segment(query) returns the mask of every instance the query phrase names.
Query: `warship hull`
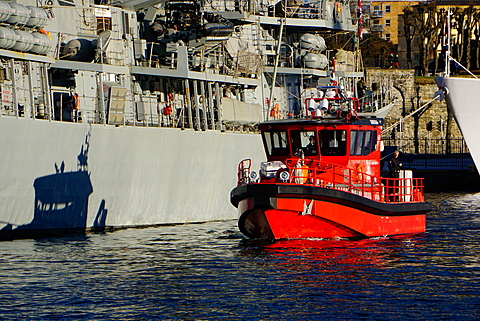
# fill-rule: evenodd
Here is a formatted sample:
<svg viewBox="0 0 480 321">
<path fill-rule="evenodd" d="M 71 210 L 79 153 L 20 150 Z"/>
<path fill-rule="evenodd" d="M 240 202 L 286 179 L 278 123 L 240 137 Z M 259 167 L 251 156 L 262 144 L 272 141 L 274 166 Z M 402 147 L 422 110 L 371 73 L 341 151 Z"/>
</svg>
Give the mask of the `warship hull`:
<svg viewBox="0 0 480 321">
<path fill-rule="evenodd" d="M 438 87 L 444 91 L 447 105 L 456 121 L 468 147 L 477 169 L 480 167 L 480 147 L 478 142 L 478 138 L 480 134 L 480 130 L 478 126 L 478 119 L 480 119 L 480 112 L 478 108 L 480 101 L 480 79 L 467 78 L 439 77 L 435 79 Z"/>
<path fill-rule="evenodd" d="M 225 192 L 235 181 L 235 176 L 224 174 L 233 171 L 245 150 L 262 157 L 261 139 L 258 134 L 223 133 L 215 131 L 200 132 L 170 128 L 122 127 L 56 122 L 0 117 L 1 178 L 0 185 L 0 221 L 2 225 L 0 237 L 4 239 L 32 235 L 43 232 L 87 231 L 93 229 L 117 228 L 234 219 L 236 215 Z M 240 143 L 244 148 L 238 149 Z"/>
<path fill-rule="evenodd" d="M 14 3 L 0 0 L 0 161 L 0 238 L 29 237 L 44 234 L 235 219 L 234 209 L 229 205 L 228 190 L 235 182 L 234 169 L 246 154 L 258 162 L 265 157 L 257 125 L 272 113 L 275 118 L 298 117 L 303 96 L 319 95 L 317 87 L 329 81 L 334 74 L 347 95 L 355 90 L 355 81 L 364 75 L 355 69 L 355 53 L 342 50 L 335 54 L 335 68 L 330 71 L 324 38 L 317 31 L 328 36 L 332 30 L 356 32 L 346 3 L 338 3 L 332 0 L 308 3 L 285 0 L 273 3 L 258 1 L 147 1 L 56 0 L 48 1 L 21 0 Z M 310 65 L 302 62 L 313 53 L 324 64 Z"/>
</svg>

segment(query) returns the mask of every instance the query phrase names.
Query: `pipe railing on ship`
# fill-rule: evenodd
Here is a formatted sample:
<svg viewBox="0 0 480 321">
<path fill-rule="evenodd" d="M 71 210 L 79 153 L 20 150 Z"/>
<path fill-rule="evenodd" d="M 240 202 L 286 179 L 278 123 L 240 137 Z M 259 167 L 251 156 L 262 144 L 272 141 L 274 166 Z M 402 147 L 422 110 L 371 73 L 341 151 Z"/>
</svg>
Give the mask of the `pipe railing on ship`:
<svg viewBox="0 0 480 321">
<path fill-rule="evenodd" d="M 355 170 L 338 164 L 331 164 L 309 159 L 294 158 L 285 160 L 286 169 L 278 171 L 284 171 L 288 172 L 288 178 L 282 178 L 278 173 L 276 179 L 270 179 L 260 178 L 260 183 L 280 183 L 296 185 L 300 184 L 332 189 L 352 193 L 378 202 L 395 203 L 400 203 L 419 202 L 423 201 L 423 195 L 424 189 L 423 182 L 423 178 L 379 178 L 359 170 Z M 250 164 L 251 160 L 247 159 L 242 161 L 239 165 L 237 174 L 238 178 L 238 186 L 248 184 L 253 184 L 258 182 L 258 180 L 250 176 Z"/>
<path fill-rule="evenodd" d="M 326 15 L 326 8 L 323 1 L 312 1 L 304 2 L 299 5 L 288 5 L 289 0 L 282 0 L 278 2 L 279 6 L 275 5 L 267 5 L 263 2 L 258 0 L 243 1 L 233 0 L 227 0 L 214 4 L 216 5 L 210 9 L 217 11 L 225 11 L 232 12 L 230 11 L 246 12 L 257 15 L 274 17 L 278 17 L 310 19 L 325 19 Z"/>
<path fill-rule="evenodd" d="M 71 115 L 66 119 L 61 117 L 63 108 L 55 109 L 52 107 L 48 108 L 43 104 L 40 112 L 40 106 L 35 106 L 33 111 L 27 107 L 21 106 L 15 109 L 8 106 L 0 106 L 0 117 L 7 116 L 13 117 L 49 120 L 57 122 L 70 122 L 94 124 L 100 124 L 120 126 L 159 127 L 180 127 L 180 123 L 186 121 L 182 120 L 183 108 L 176 108 L 167 115 L 156 102 L 150 102 L 146 101 L 146 110 L 140 114 L 136 111 L 134 112 L 124 112 L 121 122 L 115 121 L 103 120 L 104 114 L 97 110 L 79 108 L 81 110 L 69 109 Z M 201 108 L 202 113 L 198 117 L 198 122 L 200 122 L 200 127 L 194 127 L 194 124 L 186 123 L 187 128 L 194 128 L 200 130 L 215 130 L 216 128 L 211 122 L 216 119 L 211 118 L 212 113 L 204 112 Z"/>
</svg>

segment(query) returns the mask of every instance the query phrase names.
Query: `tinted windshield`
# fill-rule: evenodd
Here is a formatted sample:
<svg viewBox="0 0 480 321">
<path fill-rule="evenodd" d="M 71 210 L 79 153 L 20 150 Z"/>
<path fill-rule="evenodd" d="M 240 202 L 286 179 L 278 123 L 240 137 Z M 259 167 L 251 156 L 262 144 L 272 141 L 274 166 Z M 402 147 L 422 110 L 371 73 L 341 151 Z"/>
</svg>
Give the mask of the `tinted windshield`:
<svg viewBox="0 0 480 321">
<path fill-rule="evenodd" d="M 320 146 L 321 154 L 325 156 L 346 156 L 346 130 L 321 130 L 319 132 L 320 142 Z"/>
<path fill-rule="evenodd" d="M 290 132 L 290 137 L 292 145 L 292 150 L 296 156 L 300 156 L 299 153 L 301 150 L 305 156 L 314 156 L 318 155 L 318 146 L 316 137 L 314 131 L 305 131 L 295 130 Z"/>
<path fill-rule="evenodd" d="M 266 151 L 269 156 L 288 156 L 289 152 L 287 136 L 287 131 L 267 131 L 262 133 L 265 144 Z"/>
<path fill-rule="evenodd" d="M 355 156 L 364 156 L 369 154 L 375 150 L 377 141 L 376 131 L 372 130 L 352 130 L 350 136 L 350 155 Z"/>
</svg>

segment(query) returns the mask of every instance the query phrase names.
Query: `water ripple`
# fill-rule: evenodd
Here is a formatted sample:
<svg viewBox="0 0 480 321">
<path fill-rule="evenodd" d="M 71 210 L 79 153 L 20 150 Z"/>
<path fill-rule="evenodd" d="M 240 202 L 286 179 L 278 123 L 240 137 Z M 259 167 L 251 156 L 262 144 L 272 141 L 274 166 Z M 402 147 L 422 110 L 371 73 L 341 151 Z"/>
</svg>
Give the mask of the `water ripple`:
<svg viewBox="0 0 480 321">
<path fill-rule="evenodd" d="M 480 194 L 428 194 L 429 199 L 436 208 L 427 218 L 427 233 L 407 238 L 382 238 L 356 241 L 340 240 L 293 240 L 270 243 L 246 240 L 238 231 L 235 221 L 160 227 L 137 230 L 123 230 L 112 233 L 5 242 L 0 243 L 1 257 L 0 318 L 4 320 L 151 320 L 158 319 L 181 320 L 318 320 L 322 319 L 357 320 L 476 320 L 480 310 L 478 306 L 480 290 Z"/>
</svg>

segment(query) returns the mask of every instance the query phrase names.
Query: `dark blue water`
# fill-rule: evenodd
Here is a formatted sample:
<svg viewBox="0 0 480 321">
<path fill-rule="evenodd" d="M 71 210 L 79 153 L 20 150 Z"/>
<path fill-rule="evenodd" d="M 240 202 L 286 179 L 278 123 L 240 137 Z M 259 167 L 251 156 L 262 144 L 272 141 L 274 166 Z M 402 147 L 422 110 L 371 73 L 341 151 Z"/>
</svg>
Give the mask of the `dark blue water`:
<svg viewBox="0 0 480 321">
<path fill-rule="evenodd" d="M 113 233 L 33 240 L 20 240 L 0 243 L 0 320 L 100 320 L 145 320 L 162 319 L 185 320 L 467 320 L 479 320 L 480 313 L 480 194 L 430 194 L 429 199 L 437 208 L 428 216 L 428 232 L 412 238 L 364 240 L 360 241 L 322 240 L 284 241 L 269 245 L 244 240 L 233 221 L 143 229 L 122 230 Z"/>
</svg>

